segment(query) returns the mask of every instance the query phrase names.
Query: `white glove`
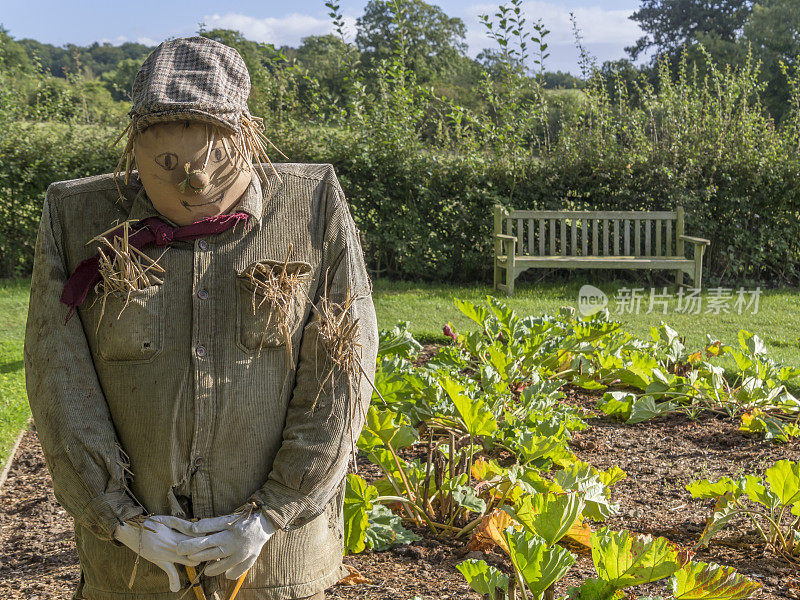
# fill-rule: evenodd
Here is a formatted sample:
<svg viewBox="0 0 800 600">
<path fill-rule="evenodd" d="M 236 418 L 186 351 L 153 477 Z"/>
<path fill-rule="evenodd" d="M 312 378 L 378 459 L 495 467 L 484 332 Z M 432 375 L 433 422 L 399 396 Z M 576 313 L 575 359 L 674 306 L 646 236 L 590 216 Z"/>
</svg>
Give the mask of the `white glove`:
<svg viewBox="0 0 800 600">
<path fill-rule="evenodd" d="M 168 575 L 170 591 L 177 592 L 181 589 L 180 578 L 175 563 L 191 566 L 197 566 L 200 562 L 178 553 L 178 544 L 191 539 L 189 536 L 175 531 L 156 519 L 164 518 L 160 516 L 146 519 L 143 523 L 139 524 L 129 522 L 117 526 L 114 532 L 114 538 L 164 571 Z"/>
<path fill-rule="evenodd" d="M 234 514 L 191 522 L 175 517 L 166 517 L 161 522 L 193 538 L 178 542 L 177 551 L 187 559 L 194 561 L 216 561 L 205 568 L 204 575 L 215 576 L 224 572 L 228 579 L 235 580 L 251 568 L 257 559 L 264 545 L 276 531 L 272 522 L 261 513 L 255 512 L 250 515 Z"/>
</svg>

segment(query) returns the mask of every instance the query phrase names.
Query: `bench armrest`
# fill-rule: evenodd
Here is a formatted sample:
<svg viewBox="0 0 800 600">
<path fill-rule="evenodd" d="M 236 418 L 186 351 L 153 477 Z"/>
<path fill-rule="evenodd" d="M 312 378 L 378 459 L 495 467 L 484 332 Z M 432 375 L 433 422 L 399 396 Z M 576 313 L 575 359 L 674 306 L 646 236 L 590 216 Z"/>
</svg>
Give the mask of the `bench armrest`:
<svg viewBox="0 0 800 600">
<path fill-rule="evenodd" d="M 710 241 L 708 239 L 690 236 L 684 235 L 679 235 L 678 238 L 691 243 L 698 244 L 706 245 L 710 245 Z"/>
<path fill-rule="evenodd" d="M 517 238 L 518 237 L 505 234 L 495 234 L 494 237 L 500 239 L 510 241 L 517 242 Z"/>
</svg>

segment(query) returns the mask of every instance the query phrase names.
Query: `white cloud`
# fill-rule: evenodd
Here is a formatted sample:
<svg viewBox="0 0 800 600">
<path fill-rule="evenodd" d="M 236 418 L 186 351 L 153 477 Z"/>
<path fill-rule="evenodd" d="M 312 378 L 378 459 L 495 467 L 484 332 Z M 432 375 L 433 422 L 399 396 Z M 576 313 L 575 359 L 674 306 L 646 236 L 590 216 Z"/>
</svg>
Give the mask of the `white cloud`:
<svg viewBox="0 0 800 600">
<path fill-rule="evenodd" d="M 280 17 L 271 17 L 259 18 L 237 13 L 227 13 L 222 15 L 218 14 L 204 16 L 203 21 L 208 29 L 217 28 L 225 28 L 239 31 L 248 39 L 261 42 L 271 43 L 277 46 L 287 44 L 297 47 L 305 36 L 331 34 L 332 28 L 331 20 L 318 18 L 310 15 L 295 13 Z M 345 17 L 346 31 L 351 35 L 355 30 L 355 17 Z"/>
<path fill-rule="evenodd" d="M 116 46 L 128 42 L 134 42 L 149 46 L 157 46 L 160 42 L 148 37 L 143 36 L 133 39 L 127 36 L 120 35 L 113 38 L 101 38 L 96 41 L 101 44 L 109 43 Z"/>
<path fill-rule="evenodd" d="M 629 17 L 634 10 L 610 10 L 599 6 L 577 7 L 570 9 L 559 3 L 534 0 L 523 3 L 523 13 L 529 22 L 541 19 L 550 32 L 548 39 L 550 56 L 545 67 L 550 70 L 568 70 L 578 73 L 577 60 L 578 54 L 575 48 L 570 12 L 574 14 L 586 48 L 601 61 L 625 57 L 624 47 L 633 45 L 643 32 Z M 497 9 L 496 4 L 480 4 L 471 6 L 465 10 L 464 19 L 468 29 L 467 40 L 472 55 L 477 55 L 483 48 L 495 47 L 495 43 L 487 36 L 478 16 L 482 14 L 493 16 Z"/>
</svg>

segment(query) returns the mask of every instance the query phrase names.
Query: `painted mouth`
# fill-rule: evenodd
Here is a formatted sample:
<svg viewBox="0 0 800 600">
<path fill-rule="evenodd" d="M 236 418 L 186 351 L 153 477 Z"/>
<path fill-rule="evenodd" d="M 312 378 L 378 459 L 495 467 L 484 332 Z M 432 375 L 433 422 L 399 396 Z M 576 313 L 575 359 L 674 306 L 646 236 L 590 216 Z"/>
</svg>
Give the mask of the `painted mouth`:
<svg viewBox="0 0 800 600">
<path fill-rule="evenodd" d="M 188 210 L 195 208 L 219 203 L 223 200 L 224 192 L 221 192 L 217 198 L 206 202 L 198 203 L 190 203 L 185 200 L 181 200 L 182 206 Z"/>
</svg>

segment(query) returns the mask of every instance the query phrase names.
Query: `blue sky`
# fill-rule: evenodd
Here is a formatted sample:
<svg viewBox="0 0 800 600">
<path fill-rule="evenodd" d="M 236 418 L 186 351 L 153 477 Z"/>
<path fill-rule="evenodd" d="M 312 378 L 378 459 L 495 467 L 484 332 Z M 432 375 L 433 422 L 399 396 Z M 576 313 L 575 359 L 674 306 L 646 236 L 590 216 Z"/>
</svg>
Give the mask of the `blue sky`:
<svg viewBox="0 0 800 600">
<path fill-rule="evenodd" d="M 330 23 L 323 0 L 261 1 L 222 1 L 198 0 L 191 2 L 136 0 L 132 2 L 63 0 L 0 0 L 0 23 L 8 29 L 14 38 L 32 38 L 58 46 L 70 42 L 84 45 L 95 41 L 117 43 L 136 41 L 153 45 L 167 38 L 195 34 L 201 21 L 209 27 L 222 27 L 240 30 L 252 40 L 297 46 L 303 37 L 330 32 Z M 577 74 L 577 53 L 573 44 L 568 12 L 574 12 L 583 31 L 585 46 L 600 60 L 623 58 L 625 45 L 631 45 L 642 33 L 628 17 L 638 6 L 638 0 L 533 0 L 524 2 L 525 13 L 532 19 L 541 18 L 551 31 L 549 42 L 551 54 L 546 67 L 551 70 L 567 70 Z M 485 47 L 492 47 L 477 19 L 478 14 L 495 12 L 498 4 L 481 0 L 428 0 L 452 16 L 460 17 L 468 27 L 467 41 L 473 56 Z M 350 33 L 354 32 L 355 19 L 362 14 L 366 0 L 341 0 L 341 8 L 349 25 Z"/>
</svg>

